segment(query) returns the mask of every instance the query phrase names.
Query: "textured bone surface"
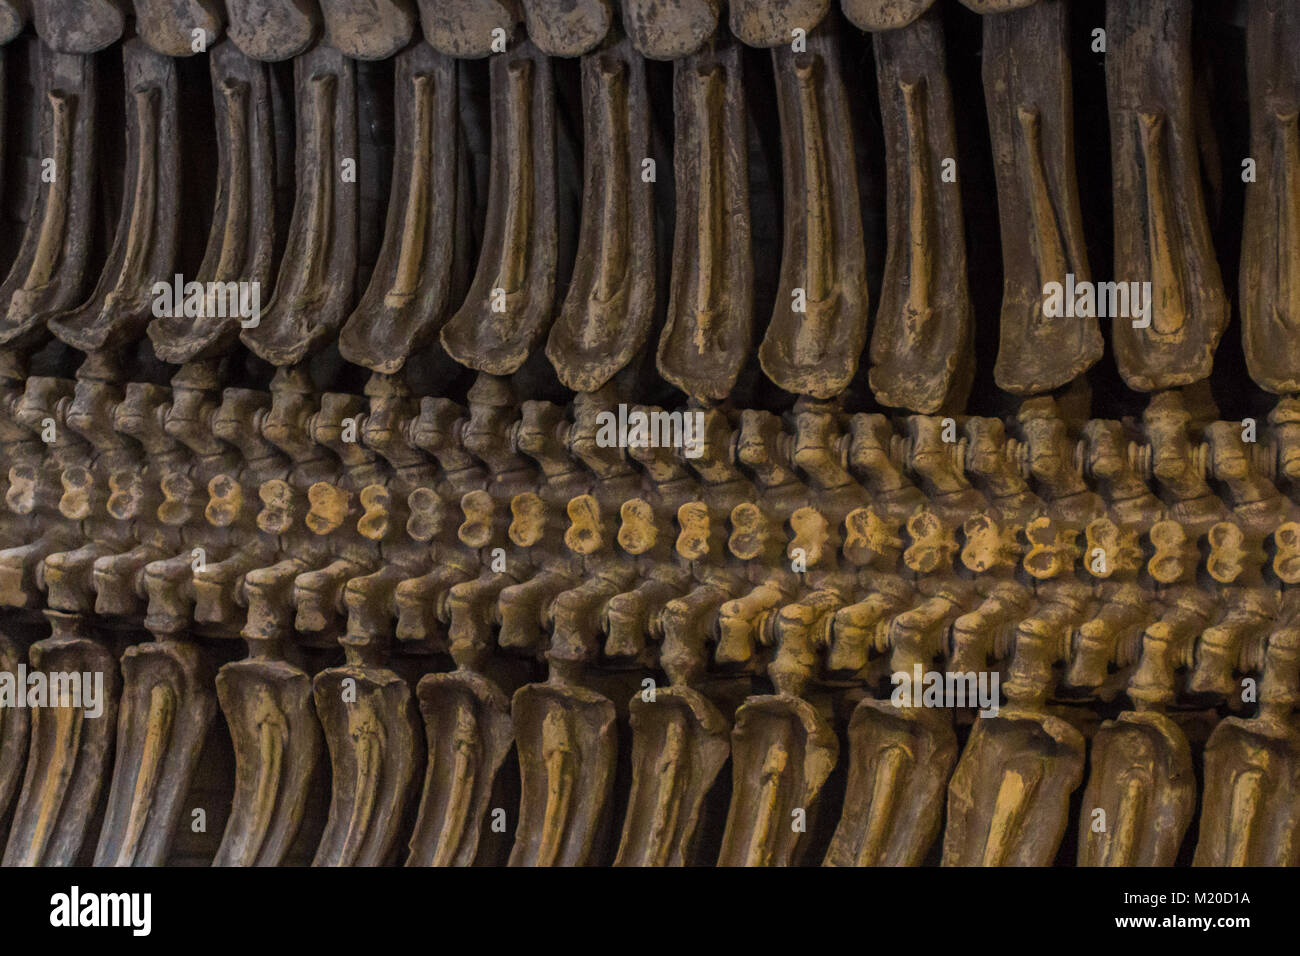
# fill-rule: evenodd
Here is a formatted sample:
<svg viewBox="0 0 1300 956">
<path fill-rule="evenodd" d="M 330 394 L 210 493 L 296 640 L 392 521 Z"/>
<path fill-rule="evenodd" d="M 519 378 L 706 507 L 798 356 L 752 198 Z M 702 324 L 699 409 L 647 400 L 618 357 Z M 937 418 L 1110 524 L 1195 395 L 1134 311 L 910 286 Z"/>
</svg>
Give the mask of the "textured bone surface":
<svg viewBox="0 0 1300 956">
<path fill-rule="evenodd" d="M 1235 5 L 1152 0 L 0 0 L 0 858 L 0 866 L 1284 866 L 1300 860 L 1300 0 Z"/>
</svg>

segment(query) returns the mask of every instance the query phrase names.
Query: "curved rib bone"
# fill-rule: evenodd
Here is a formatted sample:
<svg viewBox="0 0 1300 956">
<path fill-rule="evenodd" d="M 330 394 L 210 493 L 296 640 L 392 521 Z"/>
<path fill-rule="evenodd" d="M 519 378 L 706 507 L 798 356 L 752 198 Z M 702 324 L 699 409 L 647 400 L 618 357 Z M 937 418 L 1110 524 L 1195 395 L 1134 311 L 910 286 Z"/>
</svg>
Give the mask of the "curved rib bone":
<svg viewBox="0 0 1300 956">
<path fill-rule="evenodd" d="M 295 59 L 295 99 L 297 106 L 296 194 L 293 215 L 273 298 L 257 326 L 244 328 L 240 338 L 260 357 L 277 365 L 296 365 L 334 333 L 351 310 L 357 261 L 358 176 L 347 174 L 348 164 L 358 162 L 355 72 L 352 62 L 335 50 L 322 46 Z"/>
<path fill-rule="evenodd" d="M 51 637 L 30 646 L 27 656 L 33 671 L 102 675 L 103 687 L 102 713 L 93 716 L 86 706 L 56 706 L 36 708 L 31 718 L 30 745 L 25 773 L 2 865 L 73 865 L 77 860 L 108 772 L 121 687 L 116 664 L 106 650 L 87 636 L 83 619 L 50 611 L 48 615 L 54 631 Z"/>
<path fill-rule="evenodd" d="M 881 298 L 871 342 L 871 387 L 882 404 L 931 413 L 961 405 L 969 388 L 972 310 L 967 288 L 965 247 L 959 185 L 943 181 L 942 160 L 957 157 L 952 103 L 945 70 L 941 22 L 932 11 L 903 29 L 875 33 L 873 38 L 885 126 L 888 178 L 888 244 Z"/>
<path fill-rule="evenodd" d="M 597 839 L 613 780 L 616 747 L 613 704 L 604 696 L 577 685 L 548 683 L 523 686 L 513 697 L 512 714 L 519 754 L 522 789 L 519 821 L 510 866 L 580 866 L 586 864 Z"/>
<path fill-rule="evenodd" d="M 721 400 L 731 391 L 749 352 L 752 336 L 753 261 L 750 240 L 749 179 L 744 153 L 727 145 L 739 143 L 745 134 L 745 108 L 741 53 L 737 44 L 720 39 L 718 45 L 674 64 L 674 85 L 676 217 L 667 319 L 658 343 L 657 362 L 660 374 L 698 400 Z"/>
<path fill-rule="evenodd" d="M 0 323 L 0 344 L 23 346 L 44 337 L 44 315 L 78 305 L 91 246 L 91 218 L 94 212 L 96 81 L 92 57 L 55 53 L 40 47 L 41 154 L 53 160 L 52 178 L 37 189 L 19 253 L 0 289 L 0 303 L 6 311 Z"/>
<path fill-rule="evenodd" d="M 457 180 L 460 135 L 457 126 L 457 76 L 455 62 L 418 43 L 397 57 L 395 78 L 397 127 L 393 181 L 383 246 L 366 292 L 338 336 L 342 357 L 378 372 L 397 373 L 409 355 L 432 339 L 448 316 L 464 255 L 462 231 L 465 211 L 459 207 Z"/>
<path fill-rule="evenodd" d="M 416 688 L 429 748 L 423 795 L 406 866 L 472 866 L 478 853 L 483 822 L 488 813 L 497 775 L 513 741 L 513 729 L 507 697 L 495 684 L 467 669 L 445 674 L 427 674 Z"/>
<path fill-rule="evenodd" d="M 772 54 L 781 101 L 783 169 L 787 232 L 783 250 L 780 282 L 771 322 L 758 352 L 766 375 L 786 391 L 825 399 L 843 391 L 855 373 L 867 330 L 865 259 L 853 144 L 848 117 L 847 95 L 840 75 L 838 38 L 829 23 L 807 38 L 808 52 L 792 53 L 789 47 L 778 47 Z"/>
<path fill-rule="evenodd" d="M 984 20 L 983 76 L 997 180 L 1004 270 L 999 348 L 995 377 L 1000 388 L 1023 394 L 1041 393 L 1065 384 L 1081 374 L 1101 357 L 1103 344 L 1096 316 L 1046 315 L 1049 283 L 1086 282 L 1090 280 L 1073 151 L 1073 108 L 1067 35 L 1069 12 L 1066 0 L 1045 0 L 1013 13 L 988 15 Z"/>
<path fill-rule="evenodd" d="M 651 703 L 638 694 L 631 702 L 633 782 L 615 866 L 684 866 L 694 862 L 692 853 L 703 802 L 730 753 L 727 718 L 701 693 L 686 686 L 657 689 Z"/>
<path fill-rule="evenodd" d="M 546 353 L 563 384 L 577 391 L 596 391 L 629 362 L 649 336 L 655 301 L 655 245 L 651 185 L 643 176 L 643 158 L 650 157 L 650 116 L 643 59 L 626 39 L 585 56 L 582 61 L 584 120 L 584 186 L 579 243 L 568 293 L 547 341 Z"/>
<path fill-rule="evenodd" d="M 213 864 L 218 866 L 279 865 L 294 841 L 302 821 L 309 788 L 322 751 L 320 726 L 311 707 L 311 679 L 302 669 L 281 658 L 279 646 L 292 630 L 292 605 L 288 593 L 303 564 L 296 559 L 287 559 L 272 567 L 249 572 L 246 578 L 249 610 L 243 634 L 249 645 L 249 658 L 222 666 L 216 677 L 217 696 L 234 742 L 236 768 L 234 802 Z"/>
<path fill-rule="evenodd" d="M 1119 370 L 1131 388 L 1150 392 L 1196 381 L 1208 376 L 1216 344 L 1227 322 L 1228 311 L 1204 204 L 1192 112 L 1191 53 L 1191 4 L 1186 0 L 1125 1 L 1107 5 L 1107 87 L 1111 124 L 1114 206 L 1116 210 L 1146 209 L 1146 215 L 1117 215 L 1115 226 L 1115 279 L 1130 290 L 1130 314 L 1114 317 L 1114 343 Z M 1143 294 L 1133 283 L 1150 282 L 1150 295 L 1144 315 L 1132 305 L 1133 290 Z"/>
<path fill-rule="evenodd" d="M 441 340 L 448 353 L 461 364 L 490 374 L 505 375 L 515 373 L 544 334 L 551 320 L 557 268 L 556 137 L 554 94 L 549 60 L 530 44 L 524 43 L 492 59 L 492 156 L 487 219 L 477 270 L 464 304 L 441 331 Z"/>
<path fill-rule="evenodd" d="M 212 675 L 200 649 L 177 640 L 162 640 L 130 647 L 121 659 L 124 681 L 111 790 L 95 858 L 95 866 L 161 865 L 165 861 L 177 826 L 185 809 L 184 802 L 216 705 Z"/>
<path fill-rule="evenodd" d="M 128 94 L 126 167 L 127 186 L 112 248 L 92 296 L 78 308 L 50 317 L 48 327 L 66 343 L 87 352 L 104 347 L 110 337 L 131 340 L 143 330 L 154 310 L 155 283 L 169 280 L 175 255 L 179 229 L 180 176 L 179 125 L 179 94 L 176 68 L 171 59 L 156 53 L 139 40 L 128 41 L 123 48 L 125 79 Z"/>
<path fill-rule="evenodd" d="M 217 115 L 218 187 L 211 229 L 203 261 L 194 280 L 206 290 L 219 282 L 228 290 L 240 282 L 258 290 L 257 304 L 260 311 L 263 292 L 269 300 L 274 266 L 276 157 L 267 68 L 243 55 L 231 43 L 223 43 L 210 51 L 210 71 Z M 172 315 L 153 318 L 147 330 L 159 358 L 175 364 L 222 355 L 233 345 L 241 325 L 256 325 L 262 316 L 244 316 L 244 307 L 251 303 L 251 293 L 224 291 L 222 300 L 206 296 L 204 315 L 189 317 L 175 300 Z"/>
<path fill-rule="evenodd" d="M 718 866 L 787 866 L 792 862 L 804 828 L 797 826 L 801 817 L 810 824 L 817 797 L 838 756 L 838 742 L 831 727 L 806 700 L 782 696 L 752 696 L 738 709 L 732 736 L 733 768 L 733 793 Z"/>
</svg>

